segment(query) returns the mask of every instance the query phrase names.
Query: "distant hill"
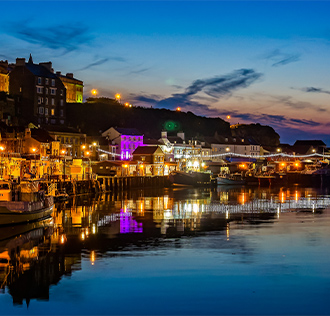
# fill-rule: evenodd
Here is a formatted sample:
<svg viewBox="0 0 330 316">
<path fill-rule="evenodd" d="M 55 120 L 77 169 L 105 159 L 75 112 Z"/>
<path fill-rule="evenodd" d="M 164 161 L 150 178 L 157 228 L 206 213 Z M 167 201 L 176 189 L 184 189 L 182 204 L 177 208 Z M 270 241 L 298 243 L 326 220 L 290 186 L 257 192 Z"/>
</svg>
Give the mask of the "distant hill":
<svg viewBox="0 0 330 316">
<path fill-rule="evenodd" d="M 169 135 L 174 135 L 180 131 L 184 131 L 187 138 L 202 136 L 214 136 L 216 133 L 220 135 L 231 135 L 232 131 L 229 123 L 220 118 L 210 118 L 198 116 L 190 112 L 181 112 L 164 109 L 160 109 L 137 107 L 126 107 L 115 100 L 104 98 L 90 98 L 86 103 L 72 103 L 67 104 L 67 119 L 72 127 L 80 128 L 82 132 L 92 136 L 95 136 L 111 127 L 124 127 L 135 128 L 141 131 L 146 137 L 155 138 L 160 138 L 162 130 L 167 130 Z M 257 124 L 258 128 L 240 128 L 235 132 L 239 131 L 241 138 L 245 135 L 252 136 L 256 140 L 262 144 L 268 144 L 274 141 L 276 146 L 279 141 L 279 135 L 270 127 Z"/>
<path fill-rule="evenodd" d="M 232 134 L 233 136 L 242 137 L 253 137 L 256 142 L 262 145 L 267 146 L 278 146 L 280 143 L 280 135 L 275 132 L 275 131 L 272 127 L 268 126 L 263 126 L 258 123 L 256 124 L 241 124 L 233 125 L 231 126 Z"/>
</svg>

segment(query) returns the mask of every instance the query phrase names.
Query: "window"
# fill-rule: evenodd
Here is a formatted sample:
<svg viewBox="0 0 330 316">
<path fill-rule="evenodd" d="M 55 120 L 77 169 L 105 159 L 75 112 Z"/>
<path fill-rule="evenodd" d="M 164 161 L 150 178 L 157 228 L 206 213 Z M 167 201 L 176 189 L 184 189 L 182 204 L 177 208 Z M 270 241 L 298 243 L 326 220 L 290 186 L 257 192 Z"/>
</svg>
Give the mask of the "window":
<svg viewBox="0 0 330 316">
<path fill-rule="evenodd" d="M 39 114 L 44 114 L 44 108 L 43 107 L 39 107 Z"/>
<path fill-rule="evenodd" d="M 48 94 L 48 88 L 45 88 L 45 93 Z"/>
<path fill-rule="evenodd" d="M 42 82 L 42 78 L 40 77 L 38 77 L 38 84 L 40 85 Z"/>
<path fill-rule="evenodd" d="M 51 84 L 54 88 L 55 85 L 55 79 L 52 79 Z"/>
<path fill-rule="evenodd" d="M 45 105 L 48 105 L 48 98 L 45 98 Z"/>
<path fill-rule="evenodd" d="M 56 89 L 51 88 L 51 95 L 56 95 Z"/>
<path fill-rule="evenodd" d="M 55 99 L 52 98 L 51 101 L 51 105 L 53 105 L 54 107 L 55 103 Z"/>
<path fill-rule="evenodd" d="M 48 115 L 48 108 L 45 108 L 45 115 Z"/>
<path fill-rule="evenodd" d="M 60 101 L 60 105 L 63 106 L 63 102 L 64 103 L 62 98 Z"/>
<path fill-rule="evenodd" d="M 41 87 L 37 87 L 37 93 L 39 94 L 43 93 L 43 88 Z"/>
<path fill-rule="evenodd" d="M 63 117 L 63 110 L 60 110 L 60 116 Z"/>
<path fill-rule="evenodd" d="M 55 110 L 53 109 L 51 109 L 51 115 L 54 116 L 55 114 Z"/>
<path fill-rule="evenodd" d="M 49 83 L 49 78 L 46 78 L 45 80 L 45 84 L 48 85 Z"/>
<path fill-rule="evenodd" d="M 38 104 L 41 104 L 42 102 L 42 97 L 38 97 Z"/>
<path fill-rule="evenodd" d="M 62 97 L 63 95 L 63 89 L 61 89 L 60 94 Z"/>
</svg>

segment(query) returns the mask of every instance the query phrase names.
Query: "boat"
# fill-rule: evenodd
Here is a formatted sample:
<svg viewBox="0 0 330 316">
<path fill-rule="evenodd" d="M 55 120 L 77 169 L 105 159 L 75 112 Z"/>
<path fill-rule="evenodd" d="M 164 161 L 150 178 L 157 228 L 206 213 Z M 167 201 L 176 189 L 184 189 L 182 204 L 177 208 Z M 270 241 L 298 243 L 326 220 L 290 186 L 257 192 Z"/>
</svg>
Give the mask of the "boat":
<svg viewBox="0 0 330 316">
<path fill-rule="evenodd" d="M 211 185 L 211 174 L 209 173 L 197 172 L 189 171 L 191 172 L 176 171 L 172 171 L 169 176 L 169 181 L 175 186 L 200 186 Z"/>
<path fill-rule="evenodd" d="M 54 198 L 55 202 L 60 202 L 65 201 L 69 199 L 69 195 L 67 194 L 65 189 L 60 189 L 55 191 L 55 195 Z"/>
<path fill-rule="evenodd" d="M 54 205 L 54 201 L 53 196 L 47 196 L 43 190 L 39 190 L 39 181 L 30 180 L 32 181 L 22 181 L 20 184 L 8 181 L 0 181 L 0 225 L 11 225 L 36 221 L 45 218 L 50 217 L 53 211 Z"/>
<path fill-rule="evenodd" d="M 217 177 L 217 184 L 220 185 L 243 185 L 246 183 L 245 179 L 240 175 L 242 174 L 219 174 Z"/>
</svg>

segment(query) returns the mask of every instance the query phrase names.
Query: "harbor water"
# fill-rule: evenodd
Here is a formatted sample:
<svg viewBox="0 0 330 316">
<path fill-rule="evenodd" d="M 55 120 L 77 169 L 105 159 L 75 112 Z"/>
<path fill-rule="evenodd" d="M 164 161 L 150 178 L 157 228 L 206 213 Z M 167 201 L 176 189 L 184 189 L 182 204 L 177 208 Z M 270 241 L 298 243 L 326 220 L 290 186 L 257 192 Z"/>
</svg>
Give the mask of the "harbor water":
<svg viewBox="0 0 330 316">
<path fill-rule="evenodd" d="M 217 188 L 142 190 L 92 196 L 88 195 L 77 196 L 57 204 L 52 218 L 36 223 L 0 228 L 0 315 L 329 315 L 330 271 L 330 190 L 324 189 L 292 187 L 288 188 L 228 187 Z"/>
</svg>

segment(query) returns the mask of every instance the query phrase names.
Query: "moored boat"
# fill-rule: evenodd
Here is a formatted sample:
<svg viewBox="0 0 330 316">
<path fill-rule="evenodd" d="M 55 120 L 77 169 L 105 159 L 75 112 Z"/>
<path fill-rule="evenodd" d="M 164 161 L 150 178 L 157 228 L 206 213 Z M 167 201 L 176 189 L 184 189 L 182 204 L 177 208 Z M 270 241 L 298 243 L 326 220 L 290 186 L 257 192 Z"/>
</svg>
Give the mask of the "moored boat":
<svg viewBox="0 0 330 316">
<path fill-rule="evenodd" d="M 200 186 L 211 185 L 211 174 L 209 173 L 197 172 L 190 172 L 174 171 L 169 175 L 169 179 L 172 184 L 178 186 Z"/>
<path fill-rule="evenodd" d="M 52 196 L 46 196 L 44 192 L 39 190 L 39 181 L 25 181 L 18 184 L 7 181 L 0 181 L 0 225 L 8 225 L 32 222 L 38 220 L 48 217 L 52 214 L 54 206 L 54 200 Z"/>
<path fill-rule="evenodd" d="M 244 178 L 239 174 L 240 175 L 235 174 L 229 175 L 231 174 L 219 174 L 217 177 L 217 184 L 220 185 L 244 185 L 246 182 Z"/>
</svg>

